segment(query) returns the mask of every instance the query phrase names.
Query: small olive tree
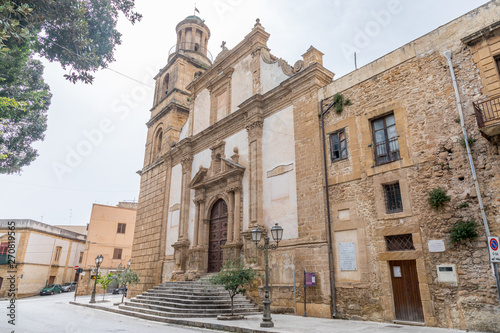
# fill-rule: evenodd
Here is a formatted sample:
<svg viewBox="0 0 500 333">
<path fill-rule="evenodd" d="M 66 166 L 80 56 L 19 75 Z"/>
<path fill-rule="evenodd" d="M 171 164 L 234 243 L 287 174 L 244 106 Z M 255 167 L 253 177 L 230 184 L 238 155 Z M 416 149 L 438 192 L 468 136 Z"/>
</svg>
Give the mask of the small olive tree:
<svg viewBox="0 0 500 333">
<path fill-rule="evenodd" d="M 220 272 L 216 274 L 209 279 L 210 283 L 223 286 L 225 290 L 227 290 L 231 298 L 231 316 L 234 316 L 234 307 L 233 300 L 235 295 L 240 294 L 244 294 L 247 290 L 248 287 L 253 287 L 254 281 L 258 275 L 252 267 L 245 267 L 245 265 L 241 259 L 237 259 L 228 261 L 224 264 Z"/>
<path fill-rule="evenodd" d="M 107 275 L 100 276 L 97 278 L 97 282 L 103 289 L 104 290 L 103 299 L 104 301 L 105 294 L 107 289 L 108 289 L 109 285 L 112 281 L 112 277 L 113 275 L 112 273 L 108 273 Z"/>
<path fill-rule="evenodd" d="M 124 291 L 122 295 L 122 299 L 121 303 L 123 303 L 126 289 L 127 290 L 127 285 L 134 285 L 140 282 L 139 274 L 129 268 L 126 269 L 114 275 L 113 276 L 113 281 L 114 281 L 120 286 L 124 288 Z"/>
</svg>

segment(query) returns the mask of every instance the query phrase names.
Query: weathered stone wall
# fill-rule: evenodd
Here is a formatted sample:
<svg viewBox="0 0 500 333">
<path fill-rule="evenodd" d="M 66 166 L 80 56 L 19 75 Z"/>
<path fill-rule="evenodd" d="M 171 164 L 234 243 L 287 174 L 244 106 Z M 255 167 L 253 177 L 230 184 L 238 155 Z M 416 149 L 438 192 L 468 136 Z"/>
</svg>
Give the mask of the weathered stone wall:
<svg viewBox="0 0 500 333">
<path fill-rule="evenodd" d="M 164 214 L 165 188 L 169 189 L 166 183 L 166 163 L 162 163 L 157 166 L 141 174 L 141 190 L 137 215 L 131 261 L 131 269 L 138 272 L 141 278 L 140 283 L 130 289 L 130 295 L 133 296 L 158 284 L 161 282 L 161 274 L 163 255 L 161 244 L 165 242 L 165 236 L 162 232 L 162 226 L 164 219 Z"/>
<path fill-rule="evenodd" d="M 334 129 L 337 123 L 344 122 L 348 129 L 348 148 L 351 156 L 342 169 L 347 174 L 360 163 L 360 174 L 355 177 L 336 177 L 337 165 L 329 160 L 331 208 L 344 205 L 356 210 L 357 220 L 350 226 L 366 236 L 359 236 L 356 246 L 363 247 L 366 253 L 357 258 L 358 262 L 365 261 L 369 265 L 358 265 L 362 278 L 360 282 L 341 280 L 337 282 L 338 311 L 347 318 L 390 321 L 394 319 L 388 260 L 416 260 L 420 292 L 426 325 L 455 328 L 496 331 L 500 316 L 494 278 L 491 272 L 477 196 L 466 152 L 460 143 L 462 135 L 451 77 L 446 61 L 441 52 L 436 50 L 409 59 L 394 67 L 340 92 L 353 103 L 340 114 L 330 111 L 325 120 L 327 131 Z M 464 47 L 453 54 L 453 62 L 461 97 L 468 134 L 476 139 L 472 153 L 492 235 L 500 232 L 498 210 L 500 170 L 498 147 L 480 136 L 471 102 L 480 98 L 481 85 L 479 72 L 468 48 Z M 370 117 L 392 111 L 394 111 L 402 160 L 379 166 L 374 165 L 372 148 L 368 146 L 372 139 Z M 394 180 L 400 181 L 404 211 L 393 216 L 385 213 L 381 185 Z M 452 245 L 449 241 L 450 226 L 459 220 L 475 219 L 479 238 L 459 245 Z M 384 235 L 412 233 L 415 250 L 396 253 L 386 252 Z M 444 189 L 452 199 L 444 208 L 436 212 L 428 203 L 428 191 L 438 187 Z M 436 265 L 452 263 L 457 268 L 458 284 L 438 282 Z M 428 240 L 445 240 L 446 252 L 430 253 L 427 244 Z M 349 229 L 338 221 L 334 233 Z M 351 154 L 357 155 L 359 149 L 359 163 Z"/>
</svg>

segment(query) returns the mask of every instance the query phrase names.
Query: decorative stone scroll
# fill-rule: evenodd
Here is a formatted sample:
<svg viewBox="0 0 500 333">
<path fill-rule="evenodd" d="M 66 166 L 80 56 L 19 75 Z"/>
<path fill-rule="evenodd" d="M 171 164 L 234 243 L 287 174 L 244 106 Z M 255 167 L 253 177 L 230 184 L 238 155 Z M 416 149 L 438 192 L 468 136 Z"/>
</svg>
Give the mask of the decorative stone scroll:
<svg viewBox="0 0 500 333">
<path fill-rule="evenodd" d="M 289 65 L 287 61 L 281 58 L 278 58 L 270 53 L 268 49 L 262 47 L 261 52 L 261 56 L 263 61 L 268 64 L 273 64 L 278 63 L 278 65 L 282 70 L 285 75 L 290 76 L 297 73 L 303 69 L 304 68 L 304 64 L 303 60 L 298 60 L 294 65 L 294 66 Z"/>
</svg>

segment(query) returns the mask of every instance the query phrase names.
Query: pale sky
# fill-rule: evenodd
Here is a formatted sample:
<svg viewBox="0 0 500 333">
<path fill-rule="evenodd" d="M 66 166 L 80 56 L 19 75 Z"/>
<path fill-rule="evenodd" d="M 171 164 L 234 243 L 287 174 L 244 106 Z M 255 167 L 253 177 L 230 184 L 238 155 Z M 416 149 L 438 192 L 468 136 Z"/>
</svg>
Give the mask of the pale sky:
<svg viewBox="0 0 500 333">
<path fill-rule="evenodd" d="M 140 178 L 136 171 L 142 169 L 147 128 L 144 124 L 149 120 L 153 97 L 154 82 L 152 78 L 166 63 L 169 49 L 176 43 L 175 25 L 186 17 L 193 14 L 194 2 L 136 0 L 137 10 L 143 14 L 143 20 L 133 26 L 122 18 L 118 27 L 123 36 L 110 69 L 98 72 L 93 85 L 73 84 L 65 80 L 59 64 L 44 62 L 46 66 L 44 75 L 53 95 L 48 115 L 48 128 L 44 142 L 35 143 L 40 156 L 19 175 L 0 175 L 0 218 L 34 219 L 49 224 L 63 224 L 82 225 L 88 223 L 93 203 L 114 205 L 123 200 L 138 200 Z M 251 30 L 257 17 L 270 36 L 268 44 L 273 54 L 287 60 L 292 66 L 311 45 L 324 53 L 323 64 L 339 78 L 355 69 L 352 52 L 356 51 L 358 68 L 464 14 L 487 2 L 483 0 L 392 0 L 334 0 L 322 1 L 258 0 L 197 0 L 196 5 L 210 30 L 209 49 L 215 59 L 223 40 L 230 49 L 240 42 Z"/>
</svg>

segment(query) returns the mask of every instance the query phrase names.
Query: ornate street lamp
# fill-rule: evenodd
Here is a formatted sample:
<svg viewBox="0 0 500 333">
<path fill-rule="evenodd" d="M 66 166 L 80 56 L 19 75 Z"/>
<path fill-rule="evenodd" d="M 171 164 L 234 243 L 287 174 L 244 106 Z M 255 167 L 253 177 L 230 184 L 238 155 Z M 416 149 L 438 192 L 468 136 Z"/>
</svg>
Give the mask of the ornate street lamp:
<svg viewBox="0 0 500 333">
<path fill-rule="evenodd" d="M 270 306 L 271 302 L 269 299 L 268 258 L 268 249 L 274 250 L 278 248 L 278 245 L 282 238 L 283 234 L 283 228 L 276 223 L 271 229 L 271 234 L 276 244 L 269 244 L 269 238 L 267 235 L 267 230 L 265 230 L 264 239 L 264 245 L 258 245 L 261 239 L 263 231 L 256 226 L 251 232 L 252 240 L 256 245 L 257 249 L 264 250 L 265 258 L 265 298 L 263 302 L 264 308 L 263 318 L 261 324 L 260 322 L 260 327 L 272 327 L 275 325 L 272 321 L 270 310 Z"/>
<path fill-rule="evenodd" d="M 103 262 L 103 257 L 101 253 L 100 255 L 95 258 L 96 268 L 96 273 L 95 278 L 93 291 L 91 297 L 91 299 L 89 303 L 96 303 L 95 299 L 96 287 L 97 278 L 99 273 L 99 268 L 102 262 Z"/>
</svg>

